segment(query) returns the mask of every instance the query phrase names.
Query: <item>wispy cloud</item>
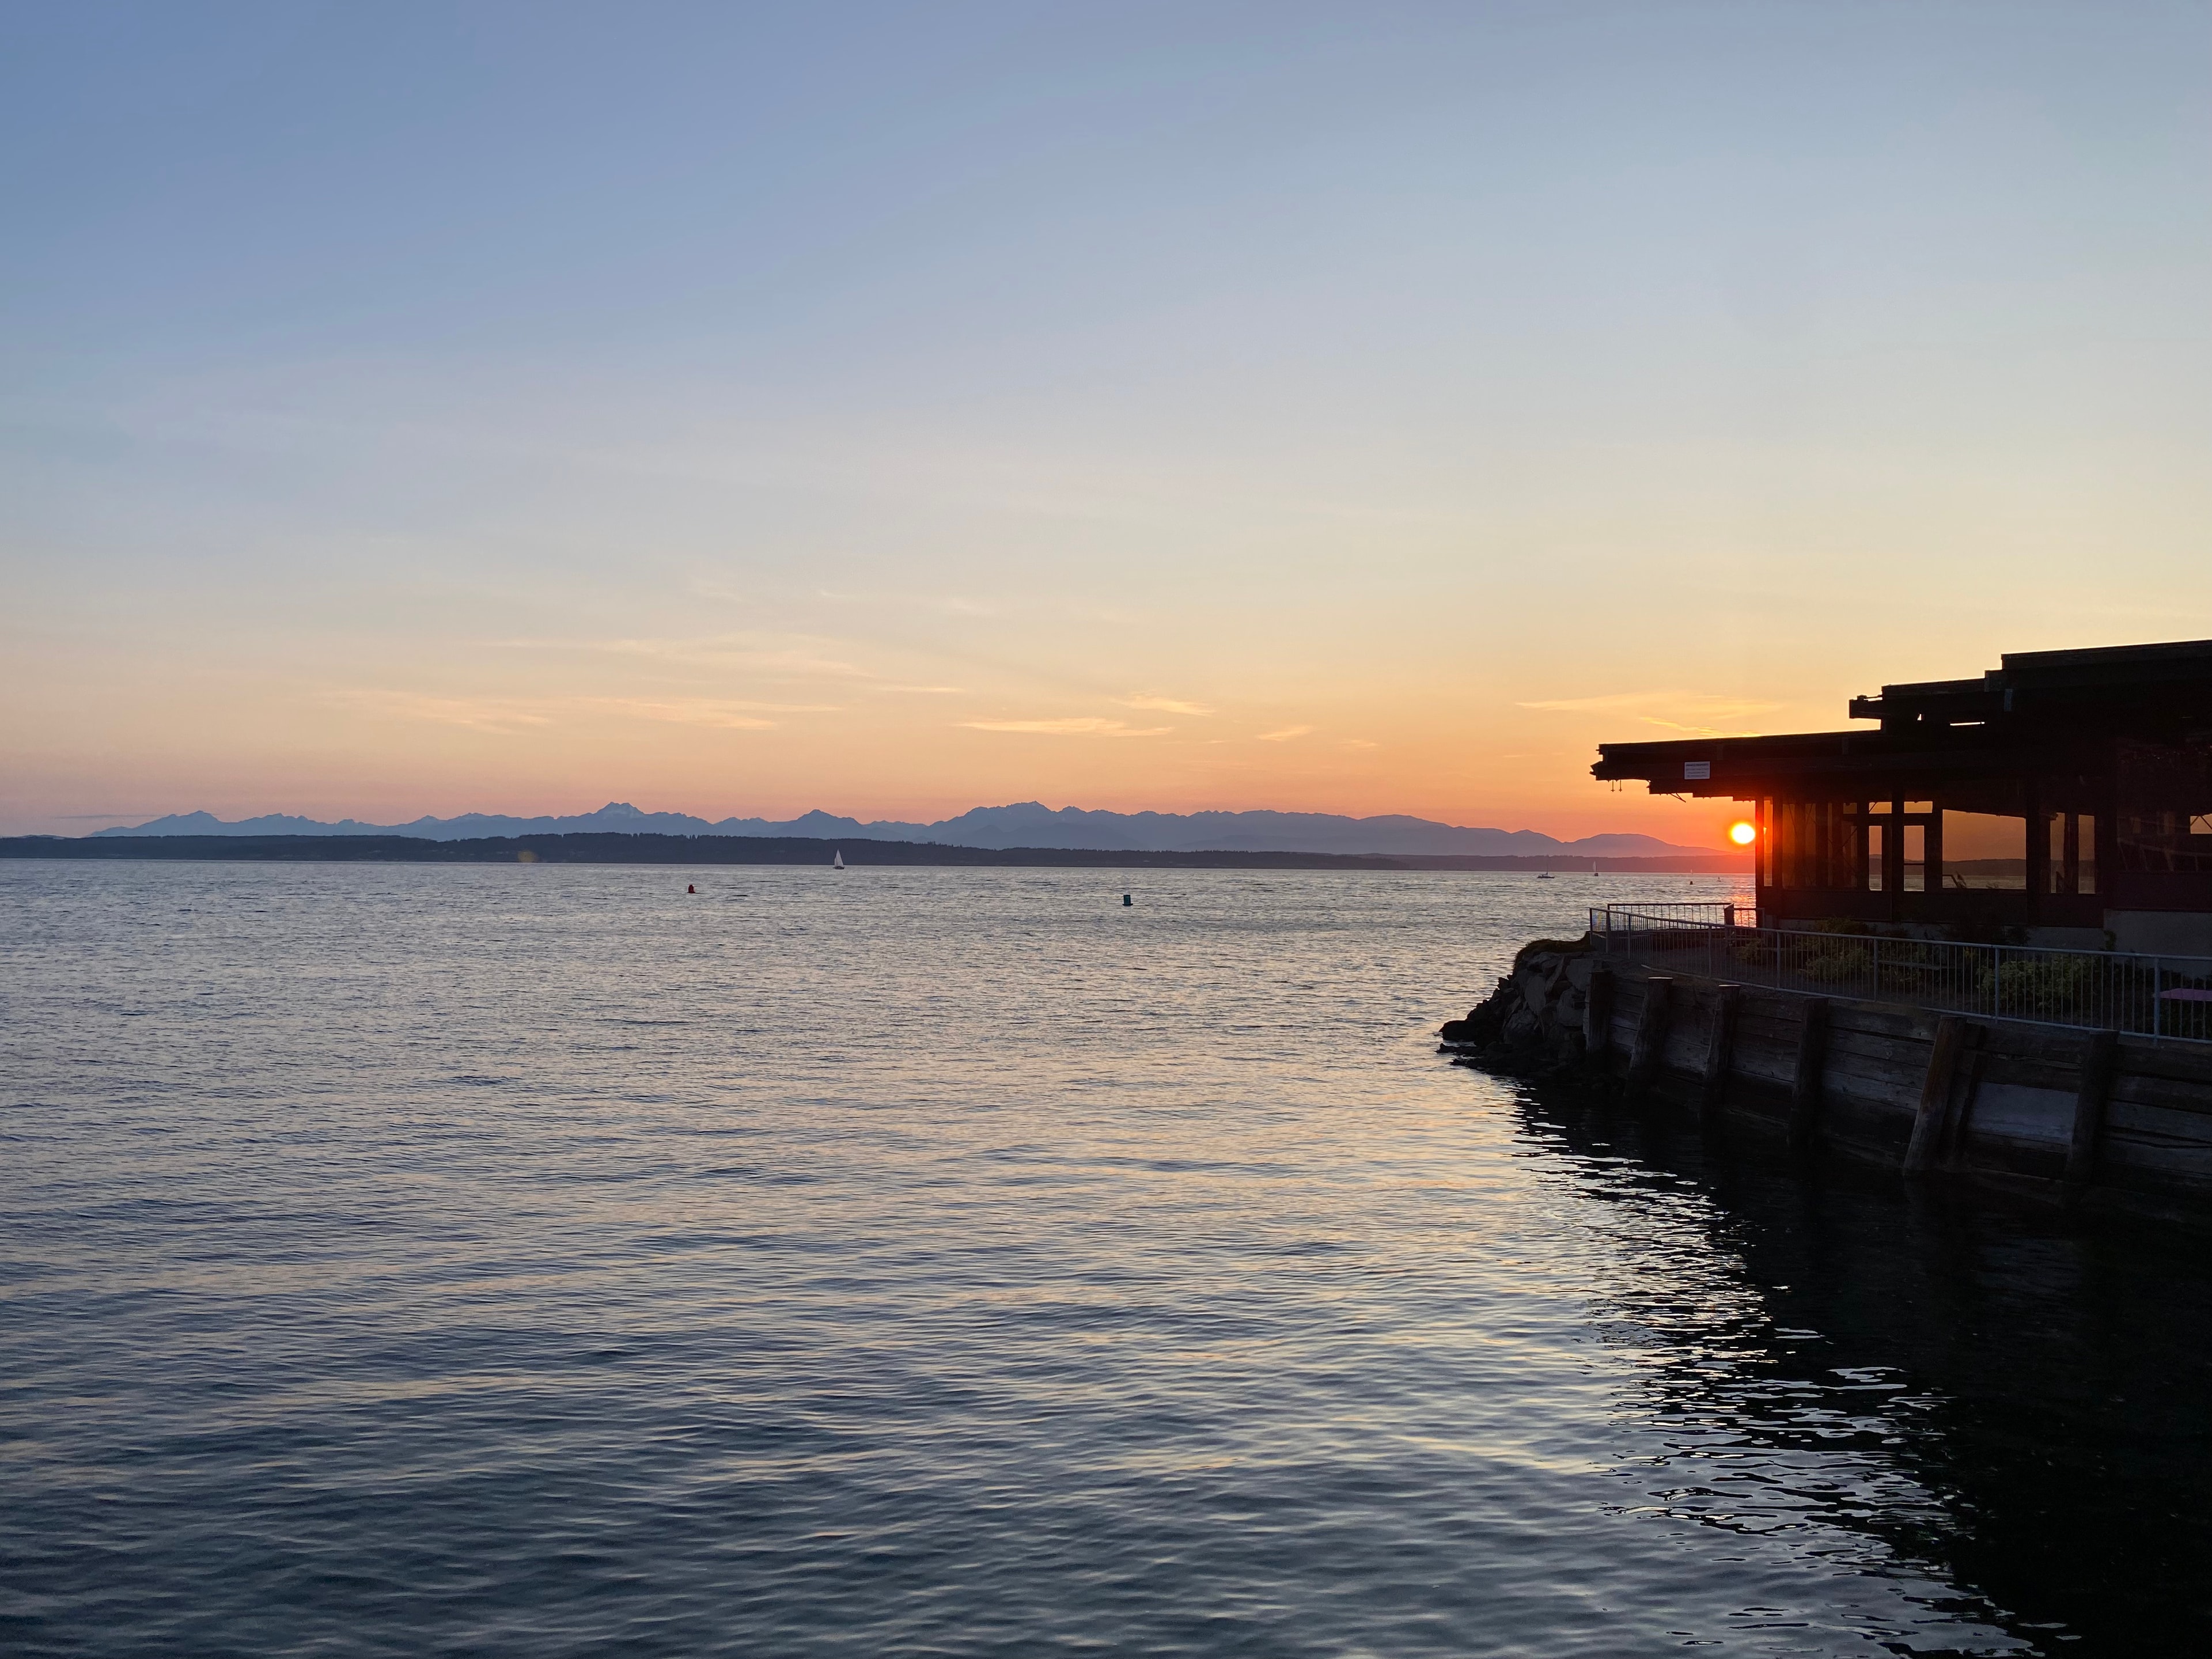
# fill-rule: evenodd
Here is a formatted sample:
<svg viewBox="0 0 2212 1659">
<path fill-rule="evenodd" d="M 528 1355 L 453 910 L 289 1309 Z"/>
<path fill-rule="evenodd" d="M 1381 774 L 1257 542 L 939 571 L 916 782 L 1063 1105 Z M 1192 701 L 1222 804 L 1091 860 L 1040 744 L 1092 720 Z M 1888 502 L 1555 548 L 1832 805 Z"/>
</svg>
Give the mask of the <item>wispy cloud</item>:
<svg viewBox="0 0 2212 1659">
<path fill-rule="evenodd" d="M 1190 716 L 1209 716 L 1216 712 L 1213 708 L 1206 705 L 1148 694 L 1140 693 L 1113 700 L 1122 706 L 1139 709 Z"/>
<path fill-rule="evenodd" d="M 1747 717 L 1784 708 L 1778 702 L 1679 690 L 1656 690 L 1573 699 L 1523 702 L 1517 706 L 1536 711 L 1622 714 L 1650 725 L 1695 736 L 1717 737 L 1745 734 L 1741 722 Z"/>
<path fill-rule="evenodd" d="M 760 717 L 763 713 L 837 713 L 838 705 L 796 705 L 698 698 L 660 699 L 595 698 L 585 700 L 590 707 L 630 717 L 667 722 L 708 726 L 726 729 L 760 730 L 773 728 L 778 722 Z"/>
<path fill-rule="evenodd" d="M 771 730 L 777 723 L 770 720 L 690 706 L 624 702 L 613 704 L 621 712 L 635 717 L 672 723 L 699 725 L 724 729 L 749 730 Z"/>
<path fill-rule="evenodd" d="M 504 735 L 553 724 L 553 720 L 542 703 L 515 699 L 444 697 L 370 688 L 350 688 L 328 693 L 330 700 L 383 714 Z"/>
<path fill-rule="evenodd" d="M 795 703 L 734 699 L 688 698 L 653 701 L 613 698 L 599 698 L 588 700 L 608 706 L 634 708 L 695 707 L 721 711 L 737 710 L 772 713 L 820 713 L 840 712 L 844 704 Z"/>
<path fill-rule="evenodd" d="M 875 678 L 866 669 L 826 653 L 836 643 L 804 637 L 737 635 L 690 638 L 617 637 L 611 638 L 519 638 L 489 641 L 494 647 L 505 649 L 641 657 L 690 665 L 749 671 L 774 677 L 837 678 L 867 680 Z"/>
<path fill-rule="evenodd" d="M 635 698 L 584 696 L 528 699 L 439 696 L 372 688 L 347 688 L 326 694 L 331 701 L 386 715 L 507 735 L 584 719 L 612 717 L 744 730 L 768 730 L 779 723 L 764 714 L 839 712 L 840 705 L 769 702 L 698 697 Z"/>
<path fill-rule="evenodd" d="M 1162 735 L 1174 729 L 1170 727 L 1133 728 L 1122 720 L 1094 717 L 1076 717 L 1056 719 L 996 720 L 975 720 L 957 723 L 964 727 L 990 732 L 1046 735 L 1136 738 Z"/>
<path fill-rule="evenodd" d="M 1312 733 L 1316 729 L 1310 726 L 1297 726 L 1273 732 L 1258 735 L 1258 740 L 1265 742 L 1283 742 L 1295 739 Z"/>
<path fill-rule="evenodd" d="M 981 599 L 958 595 L 921 595 L 889 591 L 860 592 L 823 588 L 813 592 L 816 598 L 838 605 L 892 607 L 908 611 L 924 611 L 955 617 L 998 617 L 1009 614 L 1010 607 L 1005 600 Z"/>
<path fill-rule="evenodd" d="M 1750 735 L 1740 728 L 1721 727 L 1669 720 L 1654 716 L 1642 715 L 1637 717 L 1640 722 L 1664 729 L 1696 736 L 1715 737 Z"/>
</svg>

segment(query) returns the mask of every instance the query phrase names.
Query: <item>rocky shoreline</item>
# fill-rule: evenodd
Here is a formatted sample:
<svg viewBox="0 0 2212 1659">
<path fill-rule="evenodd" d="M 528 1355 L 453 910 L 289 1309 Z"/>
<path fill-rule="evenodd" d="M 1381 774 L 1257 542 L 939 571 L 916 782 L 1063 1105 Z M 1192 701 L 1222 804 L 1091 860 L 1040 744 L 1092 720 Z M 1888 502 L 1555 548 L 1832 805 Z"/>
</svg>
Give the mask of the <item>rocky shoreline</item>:
<svg viewBox="0 0 2212 1659">
<path fill-rule="evenodd" d="M 1594 961 L 1587 941 L 1539 939 L 1522 947 L 1508 975 L 1500 979 L 1490 996 L 1460 1019 L 1447 1020 L 1438 1030 L 1440 1051 L 1454 1054 L 1458 1062 L 1518 1077 L 1538 1079 L 1589 1071 L 1590 1054 L 1583 1035 Z"/>
</svg>

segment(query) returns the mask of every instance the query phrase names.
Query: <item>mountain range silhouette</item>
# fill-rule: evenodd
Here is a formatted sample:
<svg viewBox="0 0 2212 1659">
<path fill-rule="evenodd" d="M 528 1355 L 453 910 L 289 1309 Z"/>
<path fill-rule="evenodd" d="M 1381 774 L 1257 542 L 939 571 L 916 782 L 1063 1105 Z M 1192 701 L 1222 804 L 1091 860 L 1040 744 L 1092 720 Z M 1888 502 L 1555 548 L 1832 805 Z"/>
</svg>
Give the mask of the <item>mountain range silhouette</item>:
<svg viewBox="0 0 2212 1659">
<path fill-rule="evenodd" d="M 1268 811 L 1123 813 L 1067 807 L 1054 811 L 1036 801 L 976 809 L 936 823 L 870 822 L 813 811 L 789 821 L 732 817 L 716 823 L 684 813 L 648 811 L 617 801 L 587 814 L 527 817 L 475 812 L 445 819 L 427 816 L 402 824 L 372 824 L 348 818 L 333 823 L 279 813 L 227 823 L 204 811 L 169 815 L 138 825 L 101 830 L 95 836 L 322 836 L 398 835 L 439 840 L 586 832 L 900 841 L 994 849 L 1018 848 L 1171 852 L 1236 851 L 1448 855 L 1537 855 L 1561 853 L 1614 857 L 1656 856 L 1717 849 L 1681 847 L 1643 834 L 1607 833 L 1565 842 L 1537 831 L 1455 826 L 1405 815 L 1367 817 Z"/>
</svg>

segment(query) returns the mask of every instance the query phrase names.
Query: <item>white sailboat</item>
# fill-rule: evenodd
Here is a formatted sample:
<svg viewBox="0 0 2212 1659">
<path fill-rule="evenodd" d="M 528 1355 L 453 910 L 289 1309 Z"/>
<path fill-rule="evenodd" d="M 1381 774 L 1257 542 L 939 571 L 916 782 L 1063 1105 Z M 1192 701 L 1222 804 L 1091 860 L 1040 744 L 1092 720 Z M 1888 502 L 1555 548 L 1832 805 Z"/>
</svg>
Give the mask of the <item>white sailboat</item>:
<svg viewBox="0 0 2212 1659">
<path fill-rule="evenodd" d="M 842 849 L 833 852 L 833 861 L 832 869 L 842 871 L 846 866 L 842 857 Z"/>
</svg>

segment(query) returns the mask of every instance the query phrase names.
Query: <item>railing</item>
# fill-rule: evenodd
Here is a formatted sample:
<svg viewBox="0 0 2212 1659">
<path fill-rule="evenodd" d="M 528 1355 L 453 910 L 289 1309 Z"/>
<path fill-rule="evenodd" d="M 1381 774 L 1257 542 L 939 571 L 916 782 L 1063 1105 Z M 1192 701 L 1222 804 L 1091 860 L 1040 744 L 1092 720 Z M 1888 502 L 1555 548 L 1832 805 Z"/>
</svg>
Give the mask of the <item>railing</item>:
<svg viewBox="0 0 2212 1659">
<path fill-rule="evenodd" d="M 2212 959 L 1955 943 L 1854 933 L 1762 927 L 1741 923 L 1750 907 L 1656 903 L 1595 907 L 1589 914 L 1595 948 L 1610 959 L 1785 990 L 1878 1000 L 2064 1026 L 2112 1030 L 2189 1042 L 2212 1042 Z"/>
<path fill-rule="evenodd" d="M 1635 902 L 1589 908 L 1592 933 L 1602 932 L 1605 925 L 1600 919 L 1614 914 L 1634 918 L 1639 928 L 1678 921 L 1698 924 L 1747 927 L 1756 925 L 1755 906 L 1728 901 Z"/>
</svg>

